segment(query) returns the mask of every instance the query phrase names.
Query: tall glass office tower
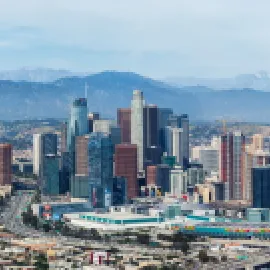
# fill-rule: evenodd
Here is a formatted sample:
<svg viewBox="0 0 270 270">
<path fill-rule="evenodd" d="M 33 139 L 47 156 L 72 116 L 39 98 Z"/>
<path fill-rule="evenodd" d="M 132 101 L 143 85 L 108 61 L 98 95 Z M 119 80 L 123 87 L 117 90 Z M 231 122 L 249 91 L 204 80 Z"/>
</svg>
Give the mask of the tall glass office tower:
<svg viewBox="0 0 270 270">
<path fill-rule="evenodd" d="M 107 207 L 111 206 L 112 202 L 113 180 L 113 147 L 111 139 L 109 135 L 104 133 L 98 132 L 94 132 L 89 135 L 88 145 L 89 177 L 90 192 L 89 197 L 90 202 L 94 208 L 100 208 Z"/>
<path fill-rule="evenodd" d="M 133 93 L 133 98 L 131 104 L 131 143 L 137 145 L 138 151 L 137 164 L 137 168 L 139 172 L 143 172 L 144 168 L 144 140 L 143 123 L 143 119 L 144 103 L 143 94 L 142 92 L 138 90 L 134 90 Z"/>
<path fill-rule="evenodd" d="M 88 133 L 88 128 L 87 107 L 87 102 L 86 98 L 78 98 L 80 99 L 75 99 L 72 105 L 70 117 L 68 125 L 67 147 L 68 152 L 74 152 L 75 148 L 75 136 L 80 136 L 84 135 Z"/>
</svg>

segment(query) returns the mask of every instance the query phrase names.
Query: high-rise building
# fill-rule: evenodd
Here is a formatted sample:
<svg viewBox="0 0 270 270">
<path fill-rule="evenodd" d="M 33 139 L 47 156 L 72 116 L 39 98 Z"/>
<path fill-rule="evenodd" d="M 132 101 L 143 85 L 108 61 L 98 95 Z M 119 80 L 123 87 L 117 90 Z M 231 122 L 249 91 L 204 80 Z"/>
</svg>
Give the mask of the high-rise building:
<svg viewBox="0 0 270 270">
<path fill-rule="evenodd" d="M 255 208 L 270 208 L 270 195 L 269 197 L 270 191 L 270 166 L 260 166 L 262 167 L 257 167 L 252 169 L 252 206 Z"/>
<path fill-rule="evenodd" d="M 75 198 L 80 198 L 89 199 L 90 189 L 89 180 L 89 176 L 87 175 L 78 175 L 78 174 L 76 175 L 71 177 L 70 189 L 71 191 L 71 196 Z"/>
<path fill-rule="evenodd" d="M 99 120 L 100 118 L 100 117 L 99 113 L 95 112 L 91 113 L 89 113 L 88 116 L 88 133 L 92 133 L 93 131 L 93 123 L 95 120 Z"/>
<path fill-rule="evenodd" d="M 188 176 L 187 181 L 189 186 L 194 186 L 198 184 L 203 184 L 205 179 L 205 172 L 203 168 L 203 165 L 199 163 L 194 162 L 190 162 L 190 163 L 187 170 Z"/>
<path fill-rule="evenodd" d="M 68 126 L 67 122 L 63 122 L 65 123 L 62 123 L 61 128 L 61 138 L 60 136 L 61 141 L 60 152 L 63 153 L 61 152 L 66 152 L 67 150 L 67 132 Z"/>
<path fill-rule="evenodd" d="M 70 153 L 75 151 L 75 137 L 84 135 L 88 133 L 88 129 L 87 106 L 87 102 L 86 98 L 79 98 L 74 101 L 71 108 L 71 112 L 69 121 L 68 125 L 67 144 L 67 149 Z"/>
<path fill-rule="evenodd" d="M 62 152 L 59 160 L 60 164 L 59 186 L 60 186 L 59 190 L 60 194 L 66 194 L 66 193 L 71 191 L 71 182 L 72 174 L 71 176 L 72 161 L 72 157 L 70 153 L 68 152 Z"/>
<path fill-rule="evenodd" d="M 218 172 L 219 170 L 219 150 L 217 147 L 207 146 L 195 146 L 192 150 L 192 157 L 195 161 L 196 160 L 202 164 L 205 171 L 207 175 L 211 175 L 211 172 Z"/>
<path fill-rule="evenodd" d="M 131 143 L 131 109 L 129 108 L 119 108 L 117 112 L 117 123 L 121 130 L 121 143 Z"/>
<path fill-rule="evenodd" d="M 42 175 L 42 171 L 43 159 L 46 155 L 52 155 L 56 156 L 57 154 L 57 145 L 58 143 L 57 138 L 57 134 L 51 133 L 44 133 L 40 134 L 34 134 L 33 137 L 33 171 L 36 175 L 40 176 Z"/>
<path fill-rule="evenodd" d="M 225 134 L 221 136 L 221 147 L 220 152 L 221 156 L 220 177 L 223 182 L 225 182 L 225 200 L 241 200 L 243 196 L 244 174 L 244 163 L 245 141 L 245 135 L 244 137 L 240 131 L 236 131 L 234 132 Z"/>
<path fill-rule="evenodd" d="M 174 156 L 176 157 L 176 161 L 180 166 L 184 167 L 184 150 L 183 143 L 184 145 L 183 134 L 183 129 L 181 128 L 172 127 L 168 126 L 167 128 L 166 126 L 166 151 L 169 156 Z"/>
<path fill-rule="evenodd" d="M 40 173 L 41 155 L 41 134 L 33 134 L 33 172 L 35 175 L 39 175 Z"/>
<path fill-rule="evenodd" d="M 181 165 L 185 168 L 187 168 L 189 161 L 189 119 L 187 114 L 183 114 L 179 116 L 177 115 L 170 115 L 168 121 L 168 126 L 172 127 L 173 128 L 181 128 L 182 130 L 182 145 L 183 161 L 183 165 Z"/>
<path fill-rule="evenodd" d="M 148 186 L 152 185 L 156 185 L 157 173 L 157 166 L 148 166 L 146 170 L 146 174 L 147 184 Z"/>
<path fill-rule="evenodd" d="M 158 113 L 158 119 L 159 137 L 159 145 L 164 153 L 166 151 L 165 148 L 166 143 L 165 142 L 166 138 L 165 137 L 165 129 L 167 125 L 168 127 L 168 120 L 171 115 L 173 115 L 173 113 L 172 109 L 166 108 L 159 108 Z"/>
<path fill-rule="evenodd" d="M 59 195 L 60 193 L 59 169 L 59 157 L 55 155 L 45 155 L 43 158 L 43 167 L 42 184 L 41 189 L 43 194 L 48 195 Z"/>
<path fill-rule="evenodd" d="M 187 172 L 183 170 L 181 166 L 175 166 L 170 172 L 170 184 L 171 190 L 170 190 L 172 195 L 177 197 L 181 197 L 182 195 L 187 193 Z"/>
<path fill-rule="evenodd" d="M 250 146 L 251 149 L 254 150 L 264 150 L 264 136 L 261 134 L 254 134 L 252 137 L 252 142 Z"/>
<path fill-rule="evenodd" d="M 116 121 L 108 119 L 101 119 L 99 120 L 94 120 L 93 125 L 93 132 L 100 132 L 108 134 L 110 136 L 113 145 L 120 144 L 121 140 L 121 130 L 119 126 L 118 128 Z"/>
<path fill-rule="evenodd" d="M 162 195 L 163 195 L 167 192 L 170 192 L 170 167 L 167 165 L 163 164 L 159 164 L 155 166 L 148 166 L 147 169 L 147 185 L 150 185 L 160 187 Z"/>
<path fill-rule="evenodd" d="M 117 127 L 117 122 L 115 120 L 109 119 L 98 119 L 93 121 L 93 132 L 99 132 L 106 133 L 110 134 L 112 126 L 113 127 Z"/>
<path fill-rule="evenodd" d="M 153 165 L 161 164 L 162 151 L 161 147 L 157 146 L 152 146 L 145 149 L 145 162 L 146 166 Z"/>
<path fill-rule="evenodd" d="M 249 201 L 253 200 L 252 199 L 252 180 L 251 182 L 252 175 L 251 171 L 253 167 L 261 166 L 265 166 L 270 164 L 270 152 L 256 147 L 253 147 L 253 145 L 249 145 L 251 146 L 247 146 L 244 155 L 244 163 L 243 167 L 244 171 L 243 192 L 243 199 Z"/>
<path fill-rule="evenodd" d="M 76 137 L 75 158 L 75 174 L 88 176 L 89 171 L 89 167 L 88 154 L 88 146 L 89 136 L 87 135 L 83 136 L 80 136 Z"/>
<path fill-rule="evenodd" d="M 123 177 L 127 179 L 127 195 L 128 199 L 131 199 L 138 196 L 138 192 L 137 173 L 137 147 L 136 145 L 128 144 L 120 144 L 115 146 L 115 175 L 119 177 Z"/>
<path fill-rule="evenodd" d="M 131 143 L 137 145 L 138 150 L 137 155 L 138 153 L 137 160 L 137 168 L 139 172 L 143 172 L 144 168 L 144 133 L 143 129 L 144 125 L 143 120 L 144 103 L 143 94 L 142 92 L 138 90 L 134 90 L 133 93 L 133 98 L 131 104 Z"/>
<path fill-rule="evenodd" d="M 12 145 L 10 144 L 0 144 L 0 185 L 11 185 L 12 177 Z"/>
<path fill-rule="evenodd" d="M 113 180 L 113 200 L 112 204 L 115 206 L 120 205 L 125 205 L 127 201 L 127 181 L 125 177 L 114 177 Z"/>
<path fill-rule="evenodd" d="M 91 205 L 95 208 L 99 208 L 108 207 L 112 205 L 113 174 L 113 147 L 110 136 L 104 133 L 97 133 L 93 132 L 93 133 L 89 135 L 88 149 L 89 173 L 90 196 L 89 197 Z"/>
<path fill-rule="evenodd" d="M 143 125 L 144 139 L 144 147 L 145 149 L 150 147 L 153 146 L 158 146 L 159 144 L 159 139 L 158 134 L 159 136 L 158 129 L 159 131 L 158 122 L 158 115 L 159 117 L 158 111 L 158 107 L 155 105 L 146 105 L 144 108 L 144 116 L 143 121 L 144 127 Z"/>
</svg>

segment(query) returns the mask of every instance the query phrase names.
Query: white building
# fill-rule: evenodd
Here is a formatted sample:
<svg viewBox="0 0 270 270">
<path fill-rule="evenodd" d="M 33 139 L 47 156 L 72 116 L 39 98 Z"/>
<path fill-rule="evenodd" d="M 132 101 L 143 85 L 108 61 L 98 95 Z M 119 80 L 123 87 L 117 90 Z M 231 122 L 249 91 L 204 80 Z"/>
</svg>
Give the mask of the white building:
<svg viewBox="0 0 270 270">
<path fill-rule="evenodd" d="M 207 174 L 207 175 L 211 175 L 211 172 L 218 172 L 219 170 L 219 151 L 217 148 L 210 146 L 200 146 L 198 149 L 198 161 L 202 164 L 204 169 Z"/>
<path fill-rule="evenodd" d="M 97 132 L 110 133 L 111 131 L 111 127 L 117 127 L 117 124 L 115 120 L 105 119 L 98 119 L 93 121 L 93 132 Z"/>
<path fill-rule="evenodd" d="M 183 129 L 181 128 L 172 127 L 168 126 L 167 128 L 166 126 L 166 151 L 169 156 L 175 156 L 176 158 L 177 163 L 182 166 L 183 166 L 184 158 L 184 146 L 183 133 Z"/>
<path fill-rule="evenodd" d="M 33 137 L 33 173 L 39 176 L 41 175 L 41 167 L 43 163 L 43 157 L 46 155 L 57 155 L 57 147 L 58 143 L 57 138 L 57 134 L 53 133 L 44 133 L 40 134 L 34 134 Z"/>
<path fill-rule="evenodd" d="M 131 142 L 132 144 L 136 144 L 138 148 L 138 158 L 137 162 L 139 172 L 142 172 L 144 168 L 144 142 L 143 121 L 143 113 L 144 103 L 143 94 L 142 92 L 138 90 L 134 90 L 133 93 L 133 98 L 131 104 Z"/>
<path fill-rule="evenodd" d="M 41 134 L 33 134 L 33 173 L 37 175 L 39 175 L 40 170 L 41 158 Z"/>
<path fill-rule="evenodd" d="M 175 166 L 170 172 L 170 179 L 171 193 L 173 196 L 180 197 L 187 192 L 187 180 L 188 176 L 186 171 L 183 170 L 181 166 Z"/>
</svg>

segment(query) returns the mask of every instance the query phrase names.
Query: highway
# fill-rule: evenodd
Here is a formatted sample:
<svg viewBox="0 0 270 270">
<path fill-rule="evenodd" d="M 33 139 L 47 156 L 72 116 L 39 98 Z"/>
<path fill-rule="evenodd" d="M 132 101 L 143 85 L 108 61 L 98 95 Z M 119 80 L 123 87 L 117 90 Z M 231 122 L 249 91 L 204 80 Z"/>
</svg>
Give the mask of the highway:
<svg viewBox="0 0 270 270">
<path fill-rule="evenodd" d="M 24 238 L 37 238 L 41 240 L 46 240 L 44 239 L 55 241 L 59 244 L 66 246 L 70 245 L 77 246 L 77 245 L 86 246 L 99 249 L 108 249 L 112 247 L 116 247 L 121 250 L 124 250 L 129 253 L 136 252 L 141 253 L 156 254 L 160 250 L 153 247 L 147 247 L 140 245 L 136 246 L 128 244 L 120 244 L 116 242 L 108 242 L 93 240 L 83 240 L 76 238 L 72 237 L 68 237 L 58 234 L 54 232 L 49 232 L 45 233 L 42 229 L 37 230 L 30 226 L 24 225 L 22 221 L 22 214 L 27 208 L 31 201 L 33 194 L 30 194 L 29 191 L 20 191 L 15 194 L 8 202 L 0 216 L 0 224 L 4 225 L 6 229 L 15 234 Z M 173 252 L 164 250 L 163 249 L 163 253 L 170 254 Z"/>
</svg>

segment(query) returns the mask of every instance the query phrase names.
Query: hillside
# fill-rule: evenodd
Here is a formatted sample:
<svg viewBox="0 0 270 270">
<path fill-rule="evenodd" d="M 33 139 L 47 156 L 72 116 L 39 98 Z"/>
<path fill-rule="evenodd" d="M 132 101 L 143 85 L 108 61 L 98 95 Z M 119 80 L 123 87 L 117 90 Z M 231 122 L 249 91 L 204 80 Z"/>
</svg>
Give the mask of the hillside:
<svg viewBox="0 0 270 270">
<path fill-rule="evenodd" d="M 0 81 L 0 119 L 5 120 L 32 118 L 45 118 L 49 117 L 60 118 L 68 117 L 69 110 L 72 100 L 76 97 L 81 97 L 85 95 L 85 84 L 88 84 L 88 103 L 89 111 L 100 111 L 105 117 L 115 117 L 117 107 L 129 107 L 133 89 L 139 89 L 143 91 L 147 103 L 156 104 L 161 107 L 172 107 L 176 113 L 189 113 L 192 120 L 212 120 L 223 117 L 238 119 L 242 121 L 267 121 L 270 114 L 269 102 L 270 98 L 270 93 L 246 89 L 236 91 L 232 90 L 220 91 L 211 90 L 210 88 L 199 86 L 173 87 L 165 83 L 147 78 L 134 73 L 109 71 L 82 77 L 70 77 L 59 79 L 52 83 L 30 82 L 17 82 L 4 80 Z"/>
</svg>

